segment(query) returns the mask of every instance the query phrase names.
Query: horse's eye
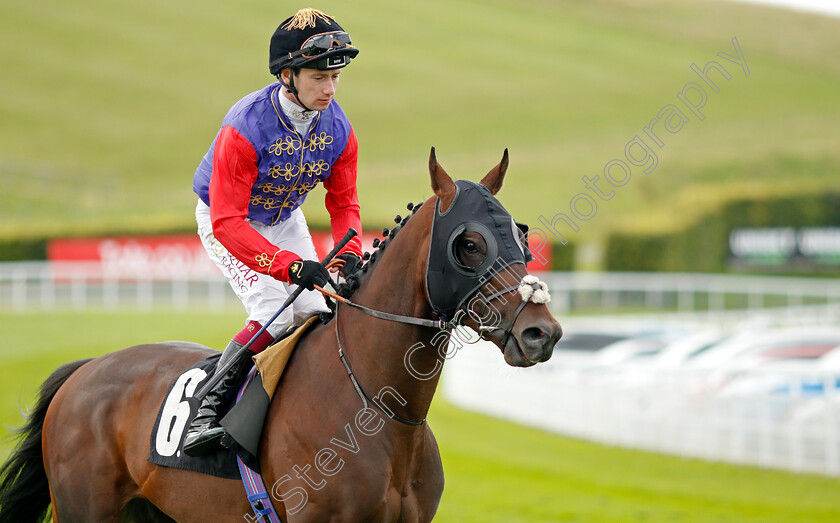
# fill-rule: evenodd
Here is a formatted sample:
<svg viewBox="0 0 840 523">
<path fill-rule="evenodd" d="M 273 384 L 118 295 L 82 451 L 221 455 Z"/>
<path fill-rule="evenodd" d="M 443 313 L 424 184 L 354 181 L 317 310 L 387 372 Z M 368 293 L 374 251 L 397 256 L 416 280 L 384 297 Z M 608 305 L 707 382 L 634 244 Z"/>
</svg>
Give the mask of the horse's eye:
<svg viewBox="0 0 840 523">
<path fill-rule="evenodd" d="M 464 244 L 464 249 L 467 253 L 472 254 L 474 254 L 478 252 L 478 248 L 475 242 L 470 240 L 467 240 Z"/>
</svg>

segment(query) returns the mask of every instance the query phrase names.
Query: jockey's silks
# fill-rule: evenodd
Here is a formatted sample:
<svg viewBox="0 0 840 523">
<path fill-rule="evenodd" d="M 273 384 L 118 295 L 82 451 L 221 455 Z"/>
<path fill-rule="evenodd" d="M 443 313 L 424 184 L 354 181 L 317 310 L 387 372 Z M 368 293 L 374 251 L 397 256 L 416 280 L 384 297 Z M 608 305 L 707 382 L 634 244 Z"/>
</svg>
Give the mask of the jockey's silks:
<svg viewBox="0 0 840 523">
<path fill-rule="evenodd" d="M 351 132 L 351 123 L 335 101 L 317 115 L 305 136 L 299 134 L 282 110 L 279 103 L 281 84 L 277 82 L 246 96 L 231 108 L 222 122 L 222 127 L 231 126 L 252 145 L 256 153 L 257 177 L 251 188 L 248 218 L 270 225 L 287 219 L 293 210 L 302 204 L 310 190 L 330 176 L 332 167 L 344 150 Z M 216 139 L 195 171 L 193 187 L 200 199 L 210 206 L 209 190 Z"/>
</svg>

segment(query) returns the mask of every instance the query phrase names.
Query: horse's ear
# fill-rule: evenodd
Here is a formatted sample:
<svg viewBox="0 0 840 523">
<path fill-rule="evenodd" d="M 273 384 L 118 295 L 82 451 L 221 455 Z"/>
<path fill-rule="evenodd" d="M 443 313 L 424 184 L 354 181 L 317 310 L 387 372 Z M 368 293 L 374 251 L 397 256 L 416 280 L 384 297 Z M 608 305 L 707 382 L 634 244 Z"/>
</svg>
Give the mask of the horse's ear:
<svg viewBox="0 0 840 523">
<path fill-rule="evenodd" d="M 490 191 L 492 195 L 496 195 L 502 187 L 505 174 L 509 164 L 508 148 L 506 148 L 503 154 L 503 157 L 500 163 L 496 166 L 481 180 L 481 184 L 485 185 Z"/>
<path fill-rule="evenodd" d="M 443 212 L 448 208 L 456 193 L 456 186 L 450 177 L 437 161 L 434 147 L 432 147 L 429 162 L 429 168 L 431 179 L 431 185 L 434 192 L 441 200 L 440 211 Z"/>
</svg>

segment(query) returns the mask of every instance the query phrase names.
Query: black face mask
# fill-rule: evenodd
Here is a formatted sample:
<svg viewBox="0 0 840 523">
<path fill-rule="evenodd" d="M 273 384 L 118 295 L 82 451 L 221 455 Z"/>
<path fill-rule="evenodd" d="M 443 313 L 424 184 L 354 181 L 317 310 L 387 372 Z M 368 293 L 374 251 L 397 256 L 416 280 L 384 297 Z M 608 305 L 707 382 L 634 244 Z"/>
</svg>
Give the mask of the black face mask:
<svg viewBox="0 0 840 523">
<path fill-rule="evenodd" d="M 455 314 L 483 283 L 505 268 L 516 263 L 525 264 L 532 260 L 524 235 L 527 231 L 527 226 L 516 223 L 511 216 L 485 186 L 465 180 L 457 180 L 456 184 L 456 194 L 447 211 L 440 213 L 440 199 L 436 199 L 426 276 L 427 293 L 434 311 L 444 319 L 451 320 Z M 464 232 L 474 232 L 480 234 L 486 243 L 487 253 L 485 260 L 477 267 L 468 267 L 460 262 L 456 252 L 457 240 Z"/>
</svg>

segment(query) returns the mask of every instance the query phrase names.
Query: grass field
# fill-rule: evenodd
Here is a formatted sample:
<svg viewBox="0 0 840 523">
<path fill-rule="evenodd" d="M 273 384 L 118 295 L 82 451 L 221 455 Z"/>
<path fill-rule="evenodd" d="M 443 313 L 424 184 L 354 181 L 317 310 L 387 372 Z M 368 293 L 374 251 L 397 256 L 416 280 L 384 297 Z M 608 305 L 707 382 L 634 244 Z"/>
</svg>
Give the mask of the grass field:
<svg viewBox="0 0 840 523">
<path fill-rule="evenodd" d="M 698 522 L 763 522 L 834 522 L 840 520 L 840 480 L 700 462 L 592 444 L 526 428 L 457 409 L 438 396 L 428 417 L 441 449 L 447 482 L 437 522 Z M 241 322 L 240 313 L 195 314 L 57 313 L 43 314 L 0 314 L 0 332 L 4 333 L 3 365 L 0 369 L 0 419 L 4 436 L 10 435 L 5 428 L 22 424 L 18 407 L 32 404 L 37 386 L 60 364 L 138 343 L 174 339 L 188 339 L 219 347 Z M 4 437 L 0 456 L 9 452 L 8 439 Z"/>
<path fill-rule="evenodd" d="M 840 166 L 840 20 L 736 3 L 680 0 L 484 0 L 432 0 L 412 2 L 322 0 L 316 6 L 338 17 L 362 52 L 344 73 L 337 99 L 350 116 L 360 141 L 359 191 L 365 224 L 380 226 L 430 193 L 426 163 L 430 146 L 436 146 L 439 160 L 454 177 L 478 179 L 510 148 L 511 166 L 501 200 L 519 220 L 537 225 L 537 217 L 568 211 L 571 198 L 586 190 L 581 177 L 599 175 L 665 106 L 680 104 L 677 95 L 688 82 L 701 82 L 689 66 L 717 60 L 732 74 L 706 100 L 703 120 L 686 109 L 688 120 L 678 132 L 664 134 L 655 169 L 645 176 L 638 168 L 571 241 L 596 242 L 618 225 L 654 228 L 679 226 L 726 196 L 836 188 Z M 256 0 L 239 1 L 83 0 L 68 3 L 32 0 L 0 4 L 0 238 L 194 229 L 192 173 L 214 136 L 225 112 L 239 98 L 271 81 L 266 68 L 268 39 L 277 24 L 299 6 Z M 613 521 L 714 522 L 840 522 L 840 480 L 683 460 L 590 444 L 467 413 L 437 398 L 429 418 L 441 444 L 447 483 L 438 521 L 463 522 Z M 62 363 L 143 342 L 185 339 L 221 348 L 242 323 L 242 314 L 53 313 L 0 314 L 0 421 L 3 435 L 22 421 L 18 408 L 30 404 L 41 381 Z M 328 222 L 318 189 L 304 208 L 311 224 L 321 227 Z M 750 74 L 717 54 L 733 54 L 736 37 Z M 0 457 L 11 447 L 0 441 Z"/>
<path fill-rule="evenodd" d="M 679 104 L 676 94 L 688 83 L 701 81 L 688 67 L 717 59 L 732 73 L 730 81 L 717 77 L 719 92 L 708 94 L 703 121 L 686 110 L 689 120 L 677 134 L 665 134 L 656 169 L 647 176 L 638 171 L 572 239 L 587 243 L 629 219 L 648 227 L 672 226 L 711 206 L 721 195 L 767 190 L 786 191 L 835 185 L 840 164 L 840 61 L 840 20 L 736 3 L 677 0 L 519 1 L 432 0 L 406 3 L 366 0 L 351 3 L 325 0 L 318 7 L 337 16 L 363 52 L 343 74 L 338 99 L 353 121 L 361 144 L 359 190 L 366 224 L 384 224 L 409 201 L 417 201 L 431 194 L 425 165 L 430 145 L 436 145 L 441 162 L 454 176 L 477 179 L 500 159 L 503 147 L 510 147 L 512 164 L 502 200 L 520 220 L 536 224 L 537 217 L 568 210 L 571 197 L 585 190 L 581 177 L 600 175 L 609 160 L 623 157 L 624 147 L 667 104 Z M 268 36 L 292 7 L 259 0 L 242 2 L 134 0 L 115 2 L 88 0 L 66 3 L 33 0 L 3 3 L 0 16 L 0 237 L 193 228 L 191 177 L 227 109 L 242 96 L 270 82 L 266 64 Z M 732 38 L 737 37 L 750 73 L 717 56 L 720 51 L 734 55 Z M 312 224 L 326 224 L 326 211 L 316 202 L 304 206 Z"/>
</svg>

